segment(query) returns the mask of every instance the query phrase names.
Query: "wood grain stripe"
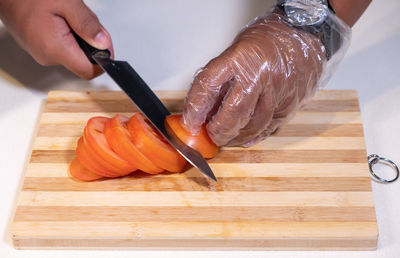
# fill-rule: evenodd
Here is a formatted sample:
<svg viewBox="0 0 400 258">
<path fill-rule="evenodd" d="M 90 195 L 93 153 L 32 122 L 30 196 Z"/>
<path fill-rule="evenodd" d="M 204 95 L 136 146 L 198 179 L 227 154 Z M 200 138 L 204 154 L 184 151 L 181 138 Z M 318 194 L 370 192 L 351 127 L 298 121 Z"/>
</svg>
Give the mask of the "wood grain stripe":
<svg viewBox="0 0 400 258">
<path fill-rule="evenodd" d="M 246 148 L 246 150 L 352 150 L 365 149 L 364 137 L 272 137 L 263 141 L 256 145 Z M 36 137 L 33 146 L 33 150 L 75 150 L 76 148 L 79 137 Z M 243 150 L 243 147 L 225 147 L 222 149 L 228 151 L 233 150 Z"/>
<path fill-rule="evenodd" d="M 360 191 L 359 192 L 371 191 L 371 183 L 369 178 L 365 177 L 361 178 L 349 177 L 334 178 L 324 177 L 296 177 L 292 178 L 286 177 L 251 177 L 247 178 L 235 177 L 230 177 L 218 178 L 218 185 L 210 184 L 207 178 L 201 177 L 194 178 L 174 177 L 166 178 L 168 177 L 136 176 L 134 175 L 111 180 L 100 180 L 89 183 L 75 180 L 71 178 L 32 178 L 26 177 L 23 186 L 23 190 L 32 191 L 77 191 L 81 192 L 88 191 L 92 192 L 97 191 L 101 192 L 108 191 L 157 191 L 164 192 L 207 191 L 211 191 L 260 192 L 284 192 L 288 191 L 309 192 L 315 191 L 322 192 L 326 191 L 331 192 L 347 191 L 350 192 Z"/>
<path fill-rule="evenodd" d="M 40 125 L 38 130 L 37 137 L 44 137 L 42 136 L 49 137 L 79 137 L 83 135 L 83 131 L 86 124 L 82 123 L 83 124 L 42 124 Z"/>
<path fill-rule="evenodd" d="M 309 164 L 301 163 L 267 163 L 261 164 L 239 163 L 234 164 L 226 163 L 214 163 L 209 165 L 217 177 L 364 177 L 369 178 L 368 164 L 358 163 L 313 163 Z M 68 172 L 69 164 L 65 163 L 30 163 L 27 168 L 25 177 L 69 177 Z M 155 177 L 185 177 L 204 177 L 196 168 L 191 168 L 183 173 L 164 173 L 152 176 Z M 138 173 L 142 172 L 134 172 Z"/>
<path fill-rule="evenodd" d="M 69 164 L 73 159 L 76 155 L 74 150 L 61 150 L 63 151 L 55 150 L 33 150 L 31 156 L 30 163 L 64 163 Z"/>
<path fill-rule="evenodd" d="M 47 99 L 51 101 L 94 101 L 99 100 L 106 101 L 110 100 L 119 101 L 128 99 L 127 95 L 121 91 L 49 91 Z M 161 99 L 183 99 L 186 95 L 186 91 L 182 90 L 180 91 L 155 91 L 156 95 Z M 348 94 L 341 94 L 338 91 L 335 98 L 334 95 L 330 96 L 331 98 L 334 97 L 334 99 L 342 98 L 346 96 L 351 97 L 352 93 Z M 324 93 L 317 93 L 318 95 L 322 94 L 323 95 L 331 95 L 323 92 Z"/>
<path fill-rule="evenodd" d="M 15 221 L 91 221 L 117 222 L 130 221 L 140 222 L 145 221 L 162 221 L 166 222 L 171 221 L 177 221 L 186 222 L 195 221 L 199 222 L 208 221 L 232 222 L 237 221 L 305 221 L 309 222 L 314 221 L 326 222 L 335 221 L 339 222 L 350 221 L 375 221 L 375 212 L 373 207 L 166 207 L 162 209 L 159 207 L 129 207 L 125 206 L 119 207 L 104 207 L 98 206 L 94 207 L 58 206 L 18 206 L 16 212 L 15 217 Z"/>
<path fill-rule="evenodd" d="M 287 124 L 362 124 L 361 116 L 359 112 L 331 112 L 333 113 L 327 112 L 305 112 L 299 111 Z"/>
<path fill-rule="evenodd" d="M 22 235 L 25 237 L 62 237 L 66 236 L 83 237 L 124 237 L 136 239 L 157 238 L 170 238 L 170 232 L 173 231 L 175 239 L 195 237 L 214 237 L 212 238 L 227 237 L 233 238 L 237 237 L 244 238 L 284 237 L 288 238 L 293 237 L 339 237 L 343 238 L 350 237 L 369 237 L 377 235 L 377 230 L 376 223 L 372 222 L 225 222 L 178 222 L 174 221 L 166 222 L 110 222 L 106 224 L 102 222 L 92 222 L 88 221 L 80 222 L 14 222 L 13 229 L 15 235 Z"/>
<path fill-rule="evenodd" d="M 363 129 L 361 124 L 339 124 L 335 125 L 325 124 L 288 124 L 283 126 L 275 133 L 269 137 L 312 137 L 316 136 L 325 137 L 363 137 Z M 83 123 L 81 124 L 40 124 L 37 136 L 42 137 L 81 137 L 85 124 Z"/>
<path fill-rule="evenodd" d="M 45 105 L 44 112 L 65 112 L 70 113 L 93 112 L 116 112 L 121 113 L 132 112 L 136 112 L 138 111 L 137 107 L 133 104 L 131 100 L 127 99 L 117 101 L 115 100 L 87 101 L 79 101 L 75 102 L 70 100 L 66 100 L 65 102 L 55 101 L 48 100 Z M 166 100 L 162 100 L 163 103 L 167 108 L 170 112 L 183 112 L 183 99 L 168 99 Z M 342 110 L 344 111 L 358 111 L 353 107 L 355 100 L 347 100 L 349 101 L 344 101 L 343 105 L 349 110 Z M 333 109 L 335 109 L 333 103 L 332 105 L 325 107 L 322 111 Z M 318 104 L 310 105 L 311 111 L 313 106 L 317 109 Z M 332 102 L 338 102 L 337 100 Z M 340 105 L 343 103 L 337 103 Z"/>
<path fill-rule="evenodd" d="M 37 178 L 44 177 L 69 177 L 68 173 L 69 165 L 68 163 L 29 163 L 26 169 L 24 177 L 39 177 Z"/>
<path fill-rule="evenodd" d="M 267 150 L 263 151 L 255 150 L 233 150 L 227 151 L 223 150 L 214 158 L 208 161 L 211 163 L 340 163 L 338 162 L 347 163 L 366 163 L 366 153 L 364 149 L 362 150 Z"/>
<path fill-rule="evenodd" d="M 153 191 L 133 192 L 122 191 L 118 192 L 80 192 L 72 191 L 66 192 L 22 191 L 19 199 L 18 206 L 158 206 L 162 207 L 177 206 L 184 206 L 188 207 L 199 206 L 203 207 L 228 206 L 243 207 L 288 206 L 317 207 L 373 207 L 374 204 L 372 192 L 300 192 L 263 192 L 194 192 L 190 191 L 186 192 L 157 192 Z"/>
<path fill-rule="evenodd" d="M 289 124 L 361 124 L 361 117 L 359 112 L 305 112 L 299 111 L 293 119 L 289 121 Z M 61 112 L 57 113 L 43 113 L 40 122 L 42 124 L 84 124 L 92 117 L 96 116 L 100 116 L 113 117 L 117 112 L 88 112 L 76 113 Z M 135 113 L 131 112 L 125 113 L 126 112 L 118 112 L 123 115 L 130 116 Z"/>
<path fill-rule="evenodd" d="M 319 112 L 355 112 L 360 111 L 359 104 L 357 99 L 354 99 L 350 100 L 311 100 L 304 105 L 298 109 L 302 111 Z"/>
<path fill-rule="evenodd" d="M 352 150 L 365 149 L 364 137 L 317 137 L 271 137 L 253 146 L 246 148 L 246 150 Z M 243 147 L 225 147 L 224 150 L 243 150 Z"/>
<path fill-rule="evenodd" d="M 114 100 L 84 101 L 75 101 L 71 100 L 61 101 L 55 100 L 57 101 L 48 100 L 45 105 L 44 112 L 70 112 L 74 113 L 89 112 L 138 112 L 138 108 L 128 99 L 124 99 L 119 101 Z M 299 109 L 303 111 L 318 112 L 354 112 L 359 111 L 359 105 L 357 99 L 353 99 L 349 100 L 312 100 Z M 183 99 L 164 99 L 162 101 L 169 111 L 174 112 L 183 112 Z"/>
<path fill-rule="evenodd" d="M 125 93 L 121 91 L 56 91 L 49 91 L 47 99 L 53 101 L 83 101 L 106 100 L 115 100 L 117 101 L 127 99 L 127 97 Z M 318 100 L 351 100 L 358 99 L 357 91 L 353 90 L 321 90 L 317 91 L 313 99 Z M 184 99 L 187 91 L 183 90 L 178 91 L 155 91 L 156 95 L 161 99 Z"/>
<path fill-rule="evenodd" d="M 61 113 L 43 113 L 40 120 L 40 124 L 51 124 L 55 125 L 62 124 L 86 124 L 89 119 L 97 116 L 110 117 L 110 118 L 116 115 L 117 113 L 123 115 L 127 116 L 131 116 L 135 113 L 131 112 L 127 113 L 115 112 L 101 112 L 79 113 L 68 113 L 65 112 Z"/>
<path fill-rule="evenodd" d="M 151 239 L 129 239 L 125 237 L 99 238 L 79 238 L 75 237 L 63 238 L 28 238 L 17 236 L 13 238 L 13 244 L 16 249 L 47 249 L 52 250 L 56 249 L 75 250 L 113 250 L 117 249 L 132 250 L 158 250 L 162 251 L 169 250 L 215 250 L 219 251 L 224 250 L 241 250 L 243 251 L 254 250 L 264 251 L 269 250 L 289 251 L 297 250 L 310 251 L 321 250 L 325 251 L 330 250 L 334 251 L 341 250 L 359 251 L 376 250 L 377 240 L 375 236 L 353 238 L 349 237 L 343 238 L 339 237 L 297 238 L 278 238 L 274 237 L 268 238 L 240 238 L 227 240 L 226 238 L 209 238 L 175 239 L 167 238 L 159 239 L 155 238 Z"/>
<path fill-rule="evenodd" d="M 226 151 L 222 150 L 216 157 L 208 161 L 210 163 L 230 163 L 234 164 L 239 163 L 361 163 L 366 164 L 366 154 L 365 150 L 267 150 L 263 151 L 257 150 L 234 150 Z M 75 156 L 75 150 L 33 150 L 30 162 L 33 163 L 70 163 Z"/>
<path fill-rule="evenodd" d="M 77 145 L 77 142 L 80 136 L 78 137 L 36 137 L 34 141 L 32 149 L 35 150 L 75 150 Z"/>
<path fill-rule="evenodd" d="M 318 90 L 313 98 L 315 100 L 335 100 L 340 99 L 344 100 L 357 99 L 358 101 L 358 94 L 356 90 Z"/>
<path fill-rule="evenodd" d="M 286 124 L 278 129 L 278 131 L 269 137 L 290 137 L 294 136 L 301 137 L 312 137 L 316 136 L 325 137 L 363 137 L 363 129 L 361 124 L 338 124 L 334 125 L 328 124 Z M 64 136 L 69 136 L 68 134 Z"/>
</svg>

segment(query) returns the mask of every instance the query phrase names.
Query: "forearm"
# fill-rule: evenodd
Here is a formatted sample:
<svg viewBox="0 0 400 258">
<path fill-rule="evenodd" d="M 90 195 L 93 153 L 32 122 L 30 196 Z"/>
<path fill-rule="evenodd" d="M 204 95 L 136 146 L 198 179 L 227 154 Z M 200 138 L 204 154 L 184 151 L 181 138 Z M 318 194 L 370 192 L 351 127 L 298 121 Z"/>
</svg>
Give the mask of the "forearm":
<svg viewBox="0 0 400 258">
<path fill-rule="evenodd" d="M 368 6 L 371 2 L 371 0 L 330 0 L 329 2 L 336 13 L 336 15 L 349 25 L 351 28 L 361 16 L 367 8 Z"/>
</svg>

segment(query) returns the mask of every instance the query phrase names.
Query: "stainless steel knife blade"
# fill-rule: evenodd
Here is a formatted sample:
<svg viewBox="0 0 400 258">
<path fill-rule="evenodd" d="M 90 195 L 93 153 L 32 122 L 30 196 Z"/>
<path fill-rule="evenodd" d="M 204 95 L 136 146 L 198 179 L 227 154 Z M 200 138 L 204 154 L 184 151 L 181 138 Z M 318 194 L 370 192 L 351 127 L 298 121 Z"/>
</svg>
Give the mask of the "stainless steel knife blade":
<svg viewBox="0 0 400 258">
<path fill-rule="evenodd" d="M 217 180 L 209 165 L 199 152 L 186 145 L 178 138 L 165 121 L 166 117 L 171 114 L 150 88 L 131 66 L 126 61 L 115 61 L 110 59 L 108 55 L 105 55 L 100 51 L 95 53 L 91 56 L 93 59 L 116 83 L 129 97 L 138 108 L 151 122 L 154 126 L 177 151 L 190 163 L 204 174 L 215 181 Z"/>
</svg>

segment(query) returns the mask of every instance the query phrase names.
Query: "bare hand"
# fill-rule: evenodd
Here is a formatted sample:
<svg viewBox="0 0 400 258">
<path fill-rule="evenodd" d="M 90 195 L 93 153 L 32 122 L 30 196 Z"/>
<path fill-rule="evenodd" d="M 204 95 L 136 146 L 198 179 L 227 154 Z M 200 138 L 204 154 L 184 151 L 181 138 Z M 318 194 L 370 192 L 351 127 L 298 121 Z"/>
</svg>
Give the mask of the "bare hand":
<svg viewBox="0 0 400 258">
<path fill-rule="evenodd" d="M 90 79 L 95 77 L 102 73 L 101 69 L 96 65 L 91 64 L 80 48 L 70 30 L 75 31 L 78 35 L 91 45 L 100 49 L 109 49 L 113 54 L 112 43 L 110 35 L 100 23 L 96 15 L 80 0 L 0 0 L 0 18 L 7 27 L 17 41 L 39 64 L 47 66 L 59 65 L 63 65 L 80 77 L 86 79 Z"/>
</svg>

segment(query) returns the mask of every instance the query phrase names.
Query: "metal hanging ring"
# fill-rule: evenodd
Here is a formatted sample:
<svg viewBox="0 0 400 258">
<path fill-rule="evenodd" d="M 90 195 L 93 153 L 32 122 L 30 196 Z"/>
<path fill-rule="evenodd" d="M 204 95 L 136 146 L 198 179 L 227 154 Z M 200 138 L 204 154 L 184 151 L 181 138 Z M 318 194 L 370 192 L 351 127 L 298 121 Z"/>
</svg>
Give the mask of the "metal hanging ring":
<svg viewBox="0 0 400 258">
<path fill-rule="evenodd" d="M 396 164 L 392 161 L 386 158 L 380 156 L 376 154 L 372 154 L 368 156 L 368 161 L 370 173 L 372 177 L 382 183 L 390 183 L 396 181 L 399 177 L 399 169 Z M 384 163 L 392 167 L 396 174 L 394 178 L 389 180 L 379 177 L 377 174 L 376 175 L 373 169 L 373 166 L 379 162 Z"/>
</svg>

